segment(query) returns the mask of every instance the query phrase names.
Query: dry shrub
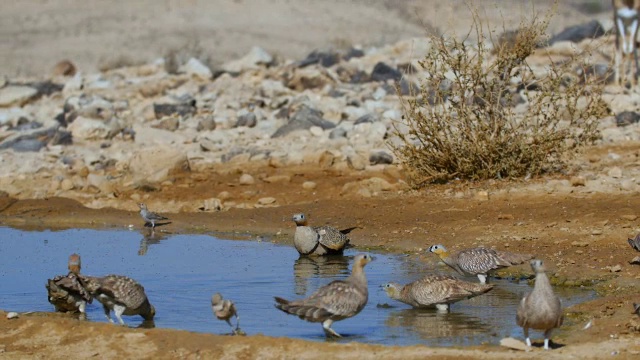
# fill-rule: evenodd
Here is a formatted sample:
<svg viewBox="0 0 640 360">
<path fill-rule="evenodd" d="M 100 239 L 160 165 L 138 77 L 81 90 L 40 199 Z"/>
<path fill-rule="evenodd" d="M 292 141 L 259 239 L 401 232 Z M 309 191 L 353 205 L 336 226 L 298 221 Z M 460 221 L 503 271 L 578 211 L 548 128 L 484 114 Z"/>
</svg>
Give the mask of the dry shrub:
<svg viewBox="0 0 640 360">
<path fill-rule="evenodd" d="M 590 144 L 598 138 L 597 121 L 608 113 L 602 98 L 602 84 L 595 84 L 591 79 L 577 79 L 571 69 L 581 62 L 581 54 L 562 64 L 551 64 L 544 74 L 534 73 L 527 60 L 544 38 L 550 14 L 543 19 L 536 18 L 519 26 L 514 41 L 499 42 L 493 50 L 489 48 L 477 12 L 472 10 L 477 44 L 471 46 L 459 39 L 430 36 L 431 50 L 419 64 L 430 75 L 424 80 L 415 96 L 402 98 L 404 110 L 403 121 L 395 124 L 395 134 L 400 141 L 390 145 L 408 172 L 415 188 L 431 182 L 444 182 L 455 178 L 472 180 L 525 177 L 561 169 L 576 147 Z M 521 96 L 527 100 L 528 105 L 513 106 Z"/>
</svg>

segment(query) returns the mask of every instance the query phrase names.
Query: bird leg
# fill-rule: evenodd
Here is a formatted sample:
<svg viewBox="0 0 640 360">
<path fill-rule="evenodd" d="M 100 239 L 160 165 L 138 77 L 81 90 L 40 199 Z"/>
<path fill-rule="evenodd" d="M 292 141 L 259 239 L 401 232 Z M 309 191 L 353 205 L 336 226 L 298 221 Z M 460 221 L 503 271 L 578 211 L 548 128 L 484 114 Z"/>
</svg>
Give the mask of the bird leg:
<svg viewBox="0 0 640 360">
<path fill-rule="evenodd" d="M 328 337 L 334 337 L 341 338 L 342 336 L 333 330 L 331 327 L 333 321 L 329 319 L 327 320 L 325 320 L 322 324 L 325 334 Z"/>
<path fill-rule="evenodd" d="M 232 333 L 233 334 L 237 333 L 236 332 L 236 331 L 233 326 L 229 318 L 227 319 L 225 319 L 225 320 L 230 327 L 231 327 Z"/>
<path fill-rule="evenodd" d="M 239 317 L 236 313 L 235 315 L 236 319 L 236 327 L 235 331 L 237 332 L 239 329 Z"/>
<path fill-rule="evenodd" d="M 436 309 L 440 312 L 448 312 L 449 308 L 449 305 L 447 304 L 436 304 Z"/>
<path fill-rule="evenodd" d="M 86 301 L 81 301 L 79 305 L 79 310 L 81 314 L 85 314 L 86 312 Z"/>
<path fill-rule="evenodd" d="M 480 283 L 484 284 L 486 283 L 487 275 L 485 274 L 478 274 L 477 277 L 479 278 L 480 282 Z"/>
<path fill-rule="evenodd" d="M 544 332 L 544 348 L 545 350 L 549 350 L 550 334 L 551 336 L 552 329 L 549 329 Z"/>
<path fill-rule="evenodd" d="M 124 312 L 125 311 L 125 307 L 120 305 L 114 305 L 114 309 L 113 307 L 114 313 L 120 324 L 124 326 L 125 324 L 121 316 Z"/>
<path fill-rule="evenodd" d="M 110 323 L 114 323 L 114 322 L 110 315 L 110 309 L 105 305 L 103 305 L 104 312 L 107 319 Z"/>
<path fill-rule="evenodd" d="M 532 346 L 531 341 L 529 335 L 529 329 L 526 327 L 524 327 L 523 330 L 525 338 L 526 345 L 529 347 L 531 347 Z"/>
</svg>

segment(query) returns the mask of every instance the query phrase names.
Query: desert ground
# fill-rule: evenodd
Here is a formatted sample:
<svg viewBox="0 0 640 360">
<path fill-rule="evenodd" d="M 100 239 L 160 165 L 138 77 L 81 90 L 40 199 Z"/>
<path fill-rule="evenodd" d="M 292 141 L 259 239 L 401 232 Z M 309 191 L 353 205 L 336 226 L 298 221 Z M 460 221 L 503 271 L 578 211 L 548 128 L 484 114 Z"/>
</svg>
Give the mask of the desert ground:
<svg viewBox="0 0 640 360">
<path fill-rule="evenodd" d="M 134 329 L 74 320 L 59 314 L 25 314 L 16 319 L 7 319 L 6 312 L 0 311 L 0 358 L 206 358 L 232 359 L 371 358 L 505 359 L 522 358 L 608 358 L 631 359 L 640 357 L 640 318 L 631 314 L 633 302 L 640 302 L 640 265 L 629 264 L 637 254 L 626 241 L 640 232 L 640 202 L 636 180 L 640 141 L 620 135 L 619 141 L 603 141 L 580 151 L 570 171 L 525 180 L 459 181 L 412 190 L 403 181 L 405 174 L 400 164 L 362 169 L 320 166 L 303 162 L 278 164 L 266 161 L 216 163 L 214 171 L 206 167 L 173 170 L 168 180 L 153 188 L 125 186 L 105 197 L 94 187 L 76 187 L 72 193 L 60 191 L 61 181 L 51 190 L 38 191 L 55 176 L 25 175 L 4 175 L 0 195 L 0 225 L 29 230 L 83 228 L 143 227 L 134 202 L 143 198 L 172 219 L 164 229 L 173 233 L 218 232 L 265 235 L 277 243 L 291 244 L 294 230 L 290 215 L 300 211 L 335 227 L 360 226 L 350 236 L 357 249 L 417 254 L 427 261 L 434 261 L 425 251 L 432 244 L 443 243 L 455 250 L 476 246 L 530 253 L 546 261 L 553 285 L 593 287 L 599 298 L 564 310 L 569 331 L 553 339 L 558 348 L 545 352 L 537 346 L 530 353 L 487 344 L 471 348 L 390 347 L 355 343 L 335 344 L 263 336 L 231 337 L 164 329 Z M 143 64 L 177 50 L 196 51 L 208 58 L 211 68 L 245 54 L 251 46 L 258 45 L 276 55 L 299 60 L 312 50 L 353 45 L 380 46 L 434 31 L 449 34 L 465 34 L 471 22 L 464 14 L 468 9 L 463 1 L 306 1 L 262 0 L 208 1 L 134 0 L 125 5 L 112 1 L 37 1 L 4 3 L 0 15 L 0 72 L 10 78 L 35 78 L 46 76 L 60 59 L 69 59 L 84 72 Z M 585 0 L 560 3 L 549 28 L 549 33 L 596 18 L 606 23 L 610 17 L 609 1 L 591 2 L 604 10 L 593 13 L 584 11 Z M 478 2 L 481 16 L 490 26 L 509 29 L 531 11 L 531 2 Z M 219 212 L 200 211 L 179 204 L 200 203 L 222 192 L 235 203 L 254 203 L 261 198 L 278 199 L 264 206 L 230 206 Z M 365 196 L 344 189 L 375 176 L 395 186 Z M 3 168 L 22 160 L 10 150 L 1 150 Z M 508 269 L 499 275 L 532 275 L 527 266 Z M 239 175 L 248 173 L 258 180 L 250 185 L 238 184 Z M 535 1 L 535 7 L 542 11 L 553 5 L 551 1 Z M 601 187 L 588 184 L 591 180 L 603 181 Z M 615 186 L 607 186 L 606 181 L 617 181 Z"/>
</svg>

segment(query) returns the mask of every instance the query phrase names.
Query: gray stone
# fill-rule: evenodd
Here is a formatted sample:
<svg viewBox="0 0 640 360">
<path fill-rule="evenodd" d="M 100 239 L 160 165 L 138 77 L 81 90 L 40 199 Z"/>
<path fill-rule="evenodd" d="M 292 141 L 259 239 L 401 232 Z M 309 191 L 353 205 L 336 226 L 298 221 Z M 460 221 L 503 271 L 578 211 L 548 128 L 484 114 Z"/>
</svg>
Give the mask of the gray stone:
<svg viewBox="0 0 640 360">
<path fill-rule="evenodd" d="M 255 181 L 252 175 L 248 174 L 244 173 L 246 174 L 242 174 L 239 180 L 239 184 L 242 185 L 252 185 L 256 182 Z"/>
<path fill-rule="evenodd" d="M 244 114 L 239 116 L 237 122 L 235 126 L 238 127 L 243 127 L 241 126 L 252 128 L 256 126 L 257 122 L 257 117 L 255 113 L 253 112 L 248 112 Z"/>
<path fill-rule="evenodd" d="M 12 85 L 0 88 L 0 107 L 22 106 L 28 102 L 38 94 L 38 90 L 30 86 Z"/>
<path fill-rule="evenodd" d="M 380 151 L 373 151 L 371 152 L 369 157 L 369 161 L 371 165 L 384 164 L 392 164 L 393 162 L 393 156 L 387 152 L 383 150 L 378 150 Z"/>
<path fill-rule="evenodd" d="M 347 134 L 347 130 L 341 127 L 336 127 L 338 128 L 334 128 L 329 134 L 329 139 L 333 139 L 346 138 Z"/>
<path fill-rule="evenodd" d="M 560 41 L 570 41 L 576 43 L 580 42 L 585 39 L 594 39 L 604 35 L 605 31 L 599 21 L 595 20 L 591 20 L 590 22 L 582 24 L 571 26 L 566 28 L 559 33 L 555 35 L 549 40 L 549 44 L 553 44 Z"/>
<path fill-rule="evenodd" d="M 134 182 L 159 183 L 163 181 L 172 173 L 183 170 L 189 170 L 187 155 L 175 147 L 158 146 L 156 147 L 146 148 L 136 151 L 129 161 L 129 172 L 132 174 Z"/>
<path fill-rule="evenodd" d="M 183 73 L 197 77 L 203 80 L 208 80 L 212 78 L 213 74 L 210 68 L 195 58 L 190 58 L 185 64 L 179 67 L 178 72 Z"/>
<path fill-rule="evenodd" d="M 273 57 L 266 51 L 260 47 L 254 46 L 245 56 L 237 60 L 227 63 L 222 66 L 223 71 L 231 73 L 239 73 L 246 70 L 254 69 L 258 68 L 263 65 L 270 65 L 273 61 Z"/>
<path fill-rule="evenodd" d="M 198 132 L 203 131 L 210 131 L 216 129 L 216 123 L 213 115 L 208 115 L 201 118 L 198 122 L 198 124 L 196 129 Z"/>
<path fill-rule="evenodd" d="M 291 117 L 288 123 L 278 128 L 271 138 L 276 138 L 284 136 L 296 130 L 307 130 L 315 125 L 325 130 L 330 129 L 335 127 L 335 124 L 322 118 L 323 113 L 306 105 L 302 105 L 300 109 Z"/>
</svg>

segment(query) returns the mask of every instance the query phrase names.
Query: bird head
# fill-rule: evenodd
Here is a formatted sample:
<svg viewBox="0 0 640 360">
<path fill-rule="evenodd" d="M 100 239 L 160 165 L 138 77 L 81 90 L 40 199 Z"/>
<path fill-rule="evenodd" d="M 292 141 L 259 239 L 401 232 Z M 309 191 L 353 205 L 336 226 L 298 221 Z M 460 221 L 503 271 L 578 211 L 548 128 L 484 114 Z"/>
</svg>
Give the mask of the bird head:
<svg viewBox="0 0 640 360">
<path fill-rule="evenodd" d="M 214 306 L 219 304 L 222 303 L 223 299 L 221 294 L 219 293 L 215 293 L 212 297 L 211 301 L 211 305 Z"/>
<path fill-rule="evenodd" d="M 147 208 L 147 206 L 143 203 L 138 203 L 139 208 L 142 210 L 144 209 L 145 211 Z"/>
<path fill-rule="evenodd" d="M 154 319 L 156 312 L 155 307 L 151 304 L 149 304 L 149 308 L 147 312 L 141 314 L 144 320 L 150 321 Z"/>
<path fill-rule="evenodd" d="M 381 285 L 381 287 L 386 293 L 390 298 L 395 299 L 399 297 L 400 295 L 400 290 L 401 286 L 399 284 L 392 282 L 391 282 Z"/>
<path fill-rule="evenodd" d="M 292 219 L 296 224 L 298 226 L 306 226 L 307 224 L 307 220 L 306 216 L 302 213 L 298 213 L 293 215 Z"/>
<path fill-rule="evenodd" d="M 537 273 L 541 273 L 545 272 L 545 269 L 543 261 L 538 259 L 532 259 L 530 263 L 532 270 L 533 270 Z"/>
<path fill-rule="evenodd" d="M 81 269 L 81 260 L 80 255 L 79 255 L 75 253 L 69 256 L 68 263 L 68 270 L 76 274 L 79 274 Z"/>
<path fill-rule="evenodd" d="M 429 249 L 428 251 L 434 253 L 440 257 L 441 258 L 447 257 L 449 253 L 448 252 L 446 248 L 442 245 L 438 244 L 439 245 L 432 245 Z"/>
<path fill-rule="evenodd" d="M 357 254 L 354 260 L 354 266 L 357 265 L 361 267 L 363 267 L 370 262 L 373 261 L 373 257 L 371 255 L 367 254 Z"/>
</svg>

